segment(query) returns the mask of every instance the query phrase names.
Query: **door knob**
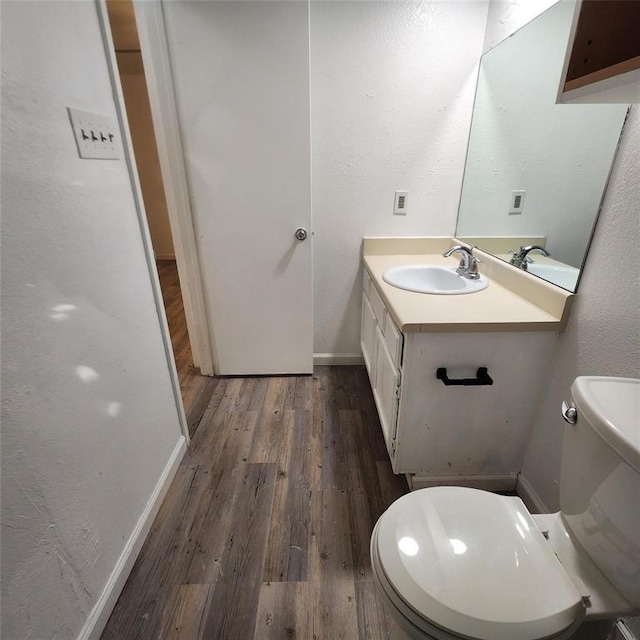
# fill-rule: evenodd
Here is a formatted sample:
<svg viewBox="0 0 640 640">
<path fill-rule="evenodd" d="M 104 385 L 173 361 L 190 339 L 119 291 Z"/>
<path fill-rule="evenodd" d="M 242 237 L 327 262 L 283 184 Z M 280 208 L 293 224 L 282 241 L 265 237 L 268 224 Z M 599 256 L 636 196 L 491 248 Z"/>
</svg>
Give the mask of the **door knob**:
<svg viewBox="0 0 640 640">
<path fill-rule="evenodd" d="M 296 229 L 295 234 L 294 234 L 296 239 L 300 241 L 304 241 L 307 237 L 308 233 L 306 229 L 302 227 L 300 227 Z"/>
</svg>

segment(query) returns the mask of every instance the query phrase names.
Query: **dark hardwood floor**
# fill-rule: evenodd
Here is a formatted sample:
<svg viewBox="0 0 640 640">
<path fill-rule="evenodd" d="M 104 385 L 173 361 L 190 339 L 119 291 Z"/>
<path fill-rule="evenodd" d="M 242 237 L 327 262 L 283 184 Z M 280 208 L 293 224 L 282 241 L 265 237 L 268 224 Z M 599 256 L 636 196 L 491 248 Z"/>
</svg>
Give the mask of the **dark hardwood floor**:
<svg viewBox="0 0 640 640">
<path fill-rule="evenodd" d="M 213 385 L 213 378 L 201 375 L 199 370 L 194 364 L 187 329 L 184 309 L 176 263 L 172 260 L 158 260 L 156 264 L 160 282 L 176 366 L 180 383 L 181 393 L 185 411 L 188 413 L 192 405 L 197 402 L 203 392 L 206 398 L 209 390 L 202 387 Z"/>
<path fill-rule="evenodd" d="M 313 376 L 217 378 L 207 385 L 189 411 L 195 432 L 191 444 L 102 636 L 103 640 L 172 638 L 176 639 L 237 640 L 295 638 L 304 640 L 381 639 L 396 634 L 375 595 L 369 558 L 369 539 L 374 523 L 387 506 L 407 490 L 405 479 L 392 473 L 364 367 L 318 367 Z"/>
</svg>

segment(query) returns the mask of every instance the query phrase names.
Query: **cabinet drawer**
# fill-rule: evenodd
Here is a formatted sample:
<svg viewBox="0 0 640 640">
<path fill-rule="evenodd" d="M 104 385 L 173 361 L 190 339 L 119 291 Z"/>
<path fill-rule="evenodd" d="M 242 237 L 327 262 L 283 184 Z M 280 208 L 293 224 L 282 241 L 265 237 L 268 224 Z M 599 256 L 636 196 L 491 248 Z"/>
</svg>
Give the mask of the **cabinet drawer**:
<svg viewBox="0 0 640 640">
<path fill-rule="evenodd" d="M 402 335 L 392 318 L 390 313 L 386 311 L 385 323 L 383 333 L 385 342 L 395 365 L 399 368 L 401 364 L 402 344 L 403 342 Z"/>
<path fill-rule="evenodd" d="M 371 282 L 369 297 L 370 302 L 376 319 L 381 331 L 384 336 L 385 326 L 385 321 L 386 309 L 384 303 L 375 286 Z"/>
</svg>

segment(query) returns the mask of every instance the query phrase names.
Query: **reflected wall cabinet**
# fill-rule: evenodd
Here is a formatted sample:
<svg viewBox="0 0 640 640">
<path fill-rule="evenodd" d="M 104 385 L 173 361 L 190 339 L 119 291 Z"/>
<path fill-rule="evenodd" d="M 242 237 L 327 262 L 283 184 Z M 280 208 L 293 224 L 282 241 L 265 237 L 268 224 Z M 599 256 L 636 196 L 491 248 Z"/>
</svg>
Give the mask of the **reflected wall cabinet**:
<svg viewBox="0 0 640 640">
<path fill-rule="evenodd" d="M 578 0 L 576 7 L 559 93 L 559 102 L 596 102 L 627 103 L 640 101 L 640 0 Z"/>
</svg>

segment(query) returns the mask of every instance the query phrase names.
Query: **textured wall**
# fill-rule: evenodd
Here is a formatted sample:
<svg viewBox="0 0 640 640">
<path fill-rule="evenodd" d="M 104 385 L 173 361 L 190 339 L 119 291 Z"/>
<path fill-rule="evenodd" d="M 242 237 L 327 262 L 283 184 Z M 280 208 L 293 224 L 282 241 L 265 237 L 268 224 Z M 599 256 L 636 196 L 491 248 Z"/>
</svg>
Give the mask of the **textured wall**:
<svg viewBox="0 0 640 640">
<path fill-rule="evenodd" d="M 560 415 L 561 401 L 570 397 L 570 387 L 575 377 L 582 375 L 640 376 L 640 261 L 635 259 L 640 241 L 640 110 L 636 104 L 632 109 L 624 130 L 619 150 L 567 329 L 560 337 L 548 384 L 540 404 L 522 472 L 549 509 L 559 509 L 558 483 L 564 423 Z"/>
<path fill-rule="evenodd" d="M 311 2 L 311 70 L 312 182 L 314 229 L 314 352 L 359 353 L 360 311 L 360 250 L 363 235 L 445 235 L 454 233 L 479 58 L 483 42 L 487 4 L 483 2 Z M 404 217 L 393 215 L 394 190 L 410 190 L 408 214 Z"/>
<path fill-rule="evenodd" d="M 490 0 L 483 51 L 487 51 L 509 36 L 551 6 L 559 0 Z M 574 0 L 562 0 L 560 1 L 572 3 Z"/>
<path fill-rule="evenodd" d="M 124 161 L 79 160 L 65 106 L 116 116 L 95 2 L 2 2 L 2 592 L 2 637 L 8 640 L 75 639 L 99 597 L 181 435 L 128 174 Z"/>
</svg>

